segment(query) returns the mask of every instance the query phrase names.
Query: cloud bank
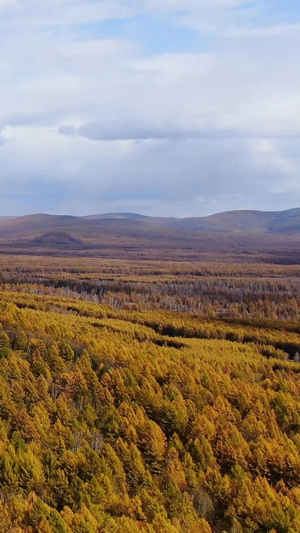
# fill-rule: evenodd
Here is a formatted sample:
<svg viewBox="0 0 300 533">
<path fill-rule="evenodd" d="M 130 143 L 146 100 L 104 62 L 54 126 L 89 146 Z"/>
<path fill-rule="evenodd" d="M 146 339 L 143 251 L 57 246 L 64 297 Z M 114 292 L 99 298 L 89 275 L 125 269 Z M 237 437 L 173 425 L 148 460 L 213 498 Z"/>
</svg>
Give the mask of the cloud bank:
<svg viewBox="0 0 300 533">
<path fill-rule="evenodd" d="M 277 0 L 268 6 L 263 1 L 223 0 L 135 0 L 129 1 L 45 0 L 41 3 L 31 0 L 0 0 L 0 27 L 2 38 L 0 57 L 0 141 L 1 175 L 0 206 L 2 215 L 44 212 L 82 214 L 109 211 L 135 211 L 153 215 L 194 216 L 236 208 L 283 209 L 300 205 L 300 147 L 300 72 L 298 54 L 300 35 L 300 10 L 296 4 L 288 10 L 283 0 Z"/>
</svg>

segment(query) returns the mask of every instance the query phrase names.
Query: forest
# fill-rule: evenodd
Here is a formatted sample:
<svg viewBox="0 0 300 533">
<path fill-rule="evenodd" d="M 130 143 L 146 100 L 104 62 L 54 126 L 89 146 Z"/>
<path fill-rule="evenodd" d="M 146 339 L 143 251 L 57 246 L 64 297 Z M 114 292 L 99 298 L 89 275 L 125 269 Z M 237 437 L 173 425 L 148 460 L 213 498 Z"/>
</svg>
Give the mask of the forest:
<svg viewBox="0 0 300 533">
<path fill-rule="evenodd" d="M 0 531 L 7 533 L 299 533 L 300 527 L 300 266 L 253 263 L 163 261 L 15 255 L 0 255 Z"/>
</svg>

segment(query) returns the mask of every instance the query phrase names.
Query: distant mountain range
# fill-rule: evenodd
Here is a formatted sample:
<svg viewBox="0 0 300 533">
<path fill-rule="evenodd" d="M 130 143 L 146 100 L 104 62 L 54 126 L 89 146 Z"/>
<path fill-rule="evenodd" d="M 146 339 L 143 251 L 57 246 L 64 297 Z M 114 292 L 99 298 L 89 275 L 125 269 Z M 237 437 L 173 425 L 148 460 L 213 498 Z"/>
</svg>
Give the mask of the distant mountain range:
<svg viewBox="0 0 300 533">
<path fill-rule="evenodd" d="M 36 214 L 19 217 L 0 217 L 0 253 L 32 253 L 50 254 L 75 253 L 105 257 L 167 258 L 185 260 L 203 260 L 206 254 L 219 254 L 222 260 L 232 254 L 243 259 L 243 254 L 260 255 L 268 256 L 267 260 L 280 260 L 290 262 L 300 262 L 300 207 L 280 212 L 267 212 L 252 210 L 241 210 L 218 213 L 210 216 L 182 218 L 153 217 L 132 213 L 113 213 L 97 214 L 83 217 L 63 215 Z"/>
<path fill-rule="evenodd" d="M 188 232 L 257 233 L 286 233 L 291 234 L 300 232 L 300 207 L 280 212 L 268 212 L 253 210 L 240 210 L 223 212 L 203 217 L 174 218 L 146 216 L 134 213 L 112 213 L 98 214 L 80 217 L 64 215 L 32 214 L 20 217 L 0 217 L 0 237 L 24 235 L 33 232 L 39 232 L 54 229 L 68 228 L 74 232 L 84 233 L 88 236 L 95 236 L 95 233 L 108 230 L 125 232 L 134 230 L 140 230 L 147 233 L 147 228 L 158 228 L 166 230 Z"/>
</svg>

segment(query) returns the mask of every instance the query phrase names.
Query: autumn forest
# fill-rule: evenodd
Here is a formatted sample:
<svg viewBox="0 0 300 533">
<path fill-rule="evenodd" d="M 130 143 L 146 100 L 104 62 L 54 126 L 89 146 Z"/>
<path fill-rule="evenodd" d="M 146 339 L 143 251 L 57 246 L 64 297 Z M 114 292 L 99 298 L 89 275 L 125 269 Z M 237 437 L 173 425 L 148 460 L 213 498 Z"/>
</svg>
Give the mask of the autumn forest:
<svg viewBox="0 0 300 533">
<path fill-rule="evenodd" d="M 300 528 L 300 266 L 256 263 L 189 262 L 12 255 L 0 255 L 0 509 L 1 533 L 298 533 Z"/>
</svg>

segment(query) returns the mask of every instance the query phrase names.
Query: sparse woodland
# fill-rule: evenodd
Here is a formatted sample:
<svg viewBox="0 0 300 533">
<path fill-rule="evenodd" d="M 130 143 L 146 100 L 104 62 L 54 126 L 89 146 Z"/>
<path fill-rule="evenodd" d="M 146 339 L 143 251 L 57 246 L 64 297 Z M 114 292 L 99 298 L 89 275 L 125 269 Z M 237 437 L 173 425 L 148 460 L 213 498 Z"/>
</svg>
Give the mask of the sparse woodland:
<svg viewBox="0 0 300 533">
<path fill-rule="evenodd" d="M 112 260 L 0 256 L 0 501 L 1 533 L 298 533 L 300 529 L 300 267 L 253 264 L 209 264 Z"/>
</svg>

